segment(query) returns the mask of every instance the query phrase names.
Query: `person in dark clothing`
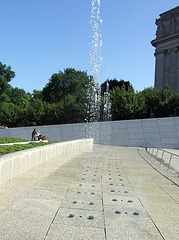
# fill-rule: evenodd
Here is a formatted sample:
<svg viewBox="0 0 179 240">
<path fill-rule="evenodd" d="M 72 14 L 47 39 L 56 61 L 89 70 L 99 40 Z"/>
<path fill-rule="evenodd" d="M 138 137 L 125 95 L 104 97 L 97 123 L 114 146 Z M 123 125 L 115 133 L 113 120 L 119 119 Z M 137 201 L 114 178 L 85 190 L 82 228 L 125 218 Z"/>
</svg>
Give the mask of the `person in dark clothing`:
<svg viewBox="0 0 179 240">
<path fill-rule="evenodd" d="M 35 128 L 32 133 L 32 137 L 31 141 L 35 141 L 36 135 L 37 133 Z"/>
</svg>

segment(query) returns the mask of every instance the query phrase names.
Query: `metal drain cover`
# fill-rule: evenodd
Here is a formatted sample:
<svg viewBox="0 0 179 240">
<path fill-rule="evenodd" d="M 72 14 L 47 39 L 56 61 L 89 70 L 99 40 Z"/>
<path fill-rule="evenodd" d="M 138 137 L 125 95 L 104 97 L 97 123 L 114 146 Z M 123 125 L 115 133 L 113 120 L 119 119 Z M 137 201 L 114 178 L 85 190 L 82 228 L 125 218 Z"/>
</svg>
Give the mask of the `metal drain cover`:
<svg viewBox="0 0 179 240">
<path fill-rule="evenodd" d="M 92 216 L 88 216 L 87 219 L 89 220 L 93 220 L 95 218 Z"/>
<path fill-rule="evenodd" d="M 121 214 L 121 212 L 119 211 L 115 211 L 115 214 Z"/>
<path fill-rule="evenodd" d="M 116 199 L 112 199 L 112 201 L 119 201 Z"/>
<path fill-rule="evenodd" d="M 139 215 L 139 213 L 138 212 L 134 212 L 133 215 Z"/>
</svg>

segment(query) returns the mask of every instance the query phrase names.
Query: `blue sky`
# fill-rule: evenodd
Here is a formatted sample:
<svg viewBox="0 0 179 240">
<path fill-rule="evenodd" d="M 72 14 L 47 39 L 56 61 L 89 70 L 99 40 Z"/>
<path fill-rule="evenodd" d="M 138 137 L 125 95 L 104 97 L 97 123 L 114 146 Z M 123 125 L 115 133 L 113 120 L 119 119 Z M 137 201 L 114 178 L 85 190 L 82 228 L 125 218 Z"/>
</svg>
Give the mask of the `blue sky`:
<svg viewBox="0 0 179 240">
<path fill-rule="evenodd" d="M 90 60 L 89 56 L 90 48 L 90 40 L 91 28 L 90 24 L 91 8 L 91 0 L 0 0 L 0 8 L 1 12 L 0 17 L 1 26 L 0 49 L 0 62 L 9 66 L 9 64 L 17 76 L 9 83 L 14 87 L 22 88 L 26 91 L 32 93 L 33 89 L 41 90 L 48 82 L 52 74 L 70 67 L 77 69 L 75 70 L 87 71 L 90 75 Z M 102 51 L 103 61 L 101 82 L 105 81 L 107 78 L 130 81 L 135 89 L 139 91 L 154 85 L 155 60 L 154 53 L 155 49 L 150 43 L 155 37 L 156 28 L 155 19 L 159 18 L 159 14 L 178 6 L 178 0 L 101 0 L 100 16 L 103 21 L 102 28 L 102 38 L 103 42 Z"/>
</svg>

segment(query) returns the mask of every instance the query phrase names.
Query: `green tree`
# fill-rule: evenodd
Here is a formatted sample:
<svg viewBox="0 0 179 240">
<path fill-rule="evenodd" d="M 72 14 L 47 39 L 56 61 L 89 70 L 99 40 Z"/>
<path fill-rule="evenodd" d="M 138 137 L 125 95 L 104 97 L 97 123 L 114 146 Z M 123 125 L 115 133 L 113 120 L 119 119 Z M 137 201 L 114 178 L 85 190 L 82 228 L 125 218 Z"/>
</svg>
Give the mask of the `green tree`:
<svg viewBox="0 0 179 240">
<path fill-rule="evenodd" d="M 162 89 L 158 90 L 155 88 L 150 88 L 144 89 L 142 93 L 145 99 L 147 107 L 148 113 L 149 111 L 152 112 L 154 115 L 154 117 L 167 117 L 175 115 L 175 113 L 179 107 L 179 93 L 177 93 L 173 90 L 170 89 L 169 86 L 165 89 Z"/>
<path fill-rule="evenodd" d="M 47 85 L 43 88 L 42 92 L 43 98 L 46 102 L 53 103 L 58 102 L 63 99 L 64 99 L 66 95 L 71 95 L 75 96 L 76 100 L 82 103 L 84 103 L 85 100 L 86 102 L 87 94 L 87 90 L 90 84 L 91 79 L 90 78 L 87 74 L 86 72 L 80 71 L 76 71 L 76 70 L 72 68 L 68 68 L 64 70 L 64 72 L 60 71 L 57 73 L 53 74 Z"/>
<path fill-rule="evenodd" d="M 45 120 L 46 106 L 47 103 L 39 99 L 35 100 L 33 100 L 33 101 L 28 108 L 25 109 L 25 114 L 24 112 L 25 118 L 24 125 L 43 125 L 45 124 Z"/>
<path fill-rule="evenodd" d="M 3 65 L 1 61 L 0 63 L 0 102 L 5 101 L 9 101 L 8 93 L 7 92 L 10 87 L 9 83 L 12 79 L 13 78 L 15 77 L 15 72 L 12 71 L 10 66 L 7 67 L 4 63 Z"/>
<path fill-rule="evenodd" d="M 89 107 L 91 103 L 92 99 L 92 90 L 94 85 L 92 77 L 87 75 L 87 72 L 81 71 L 77 71 L 72 68 L 68 68 L 61 72 L 53 74 L 47 85 L 42 89 L 43 100 L 49 103 L 60 103 L 61 108 L 60 114 L 61 118 L 60 122 L 66 123 L 77 122 L 84 122 L 88 117 Z M 63 106 L 65 106 L 63 110 L 62 110 Z M 76 113 L 73 111 L 76 109 Z M 70 117 L 70 113 L 73 117 Z M 62 115 L 62 111 L 63 112 L 64 115 Z M 69 110 L 69 113 L 66 112 Z M 74 106 L 71 105 L 74 104 Z"/>
<path fill-rule="evenodd" d="M 24 113 L 22 108 L 19 106 L 13 103 L 2 102 L 0 105 L 0 122 L 1 124 L 9 127 L 13 127 L 20 126 L 22 121 L 24 117 Z"/>
<path fill-rule="evenodd" d="M 124 85 L 123 87 L 122 85 L 121 89 L 118 87 L 114 88 L 111 92 L 112 112 L 112 119 L 115 120 L 121 120 L 130 119 L 143 118 L 146 114 L 146 106 L 144 97 L 140 92 L 136 94 L 132 88 L 129 88 L 127 91 Z"/>
<path fill-rule="evenodd" d="M 129 81 L 125 81 L 121 79 L 119 82 L 116 78 L 110 80 L 108 79 L 103 83 L 101 85 L 101 95 L 104 96 L 104 94 L 107 90 L 107 85 L 108 83 L 109 91 L 110 91 L 114 89 L 115 87 L 119 87 L 121 90 L 122 86 L 125 86 L 125 88 L 128 92 L 128 89 L 133 89 L 132 85 Z"/>
<path fill-rule="evenodd" d="M 63 103 L 63 119 L 61 123 L 79 123 L 84 121 L 84 108 L 83 104 L 77 101 L 75 97 L 75 96 L 68 94 L 70 95 L 65 96 L 61 103 Z"/>
<path fill-rule="evenodd" d="M 64 114 L 63 110 L 64 108 L 63 101 L 62 101 L 58 103 L 53 103 L 51 104 L 47 103 L 46 107 L 45 116 L 44 121 L 45 119 L 45 124 L 49 124 L 52 125 L 56 124 L 60 124 L 64 123 L 64 118 L 63 120 Z"/>
<path fill-rule="evenodd" d="M 9 102 L 19 105 L 22 107 L 24 107 L 29 106 L 29 105 L 32 100 L 32 94 L 28 93 L 26 93 L 24 89 L 20 89 L 16 87 L 14 88 L 10 86 L 10 88 L 9 88 L 7 93 L 9 98 Z"/>
<path fill-rule="evenodd" d="M 33 90 L 33 91 L 32 95 L 34 99 L 38 99 L 43 100 L 43 97 L 42 90 Z"/>
</svg>

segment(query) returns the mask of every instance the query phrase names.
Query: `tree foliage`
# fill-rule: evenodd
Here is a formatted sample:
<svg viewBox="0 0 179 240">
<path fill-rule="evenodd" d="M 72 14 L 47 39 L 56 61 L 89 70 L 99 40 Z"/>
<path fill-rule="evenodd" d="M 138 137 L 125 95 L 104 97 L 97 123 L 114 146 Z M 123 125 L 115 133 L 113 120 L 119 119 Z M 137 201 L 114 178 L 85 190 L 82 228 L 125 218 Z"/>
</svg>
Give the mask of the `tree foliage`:
<svg viewBox="0 0 179 240">
<path fill-rule="evenodd" d="M 15 87 L 14 89 L 10 84 L 10 82 L 15 75 L 10 66 L 8 67 L 4 64 L 0 63 L 0 124 L 10 127 L 36 125 L 47 125 L 73 123 L 79 123 L 96 119 L 95 114 L 99 114 L 98 121 L 109 121 L 108 113 L 112 114 L 112 120 L 118 120 L 144 118 L 151 117 L 164 117 L 175 116 L 177 111 L 179 108 L 179 94 L 170 89 L 170 88 L 158 90 L 154 88 L 147 88 L 140 92 L 135 92 L 130 82 L 122 80 L 118 81 L 117 79 L 107 80 L 100 86 L 98 85 L 96 89 L 101 89 L 101 98 L 97 106 L 94 104 L 96 100 L 95 92 L 100 96 L 99 91 L 95 90 L 93 78 L 83 71 L 77 71 L 71 67 L 52 75 L 49 81 L 42 90 L 33 90 L 32 94 L 26 92 L 22 89 Z M 111 105 L 111 111 L 107 107 Z M 100 112 L 96 113 L 95 108 Z M 108 89 L 109 94 L 105 93 Z"/>
<path fill-rule="evenodd" d="M 145 116 L 146 112 L 146 108 L 145 99 L 144 99 L 142 94 L 140 93 L 135 93 L 135 91 L 131 88 L 130 87 L 127 91 L 124 85 L 120 88 L 118 87 L 114 88 L 111 92 L 112 110 L 112 119 L 115 120 L 121 120 L 130 119 L 141 118 Z"/>
<path fill-rule="evenodd" d="M 168 117 L 174 115 L 177 110 L 177 109 L 179 106 L 179 94 L 177 93 L 173 90 L 168 87 L 166 89 L 162 89 L 158 90 L 155 88 L 149 88 L 145 89 L 142 93 L 144 96 L 146 102 L 147 108 L 148 106 L 148 111 L 150 111 L 153 113 L 154 117 Z"/>
<path fill-rule="evenodd" d="M 178 108 L 179 108 L 179 94 L 169 88 L 157 90 L 156 88 L 147 88 L 140 92 L 134 92 L 134 90 L 130 89 L 127 91 L 124 87 L 120 88 L 122 89 L 116 88 L 111 91 L 112 113 L 113 120 L 130 119 L 144 118 L 148 118 L 152 116 L 155 117 L 166 117 L 175 116 Z"/>
<path fill-rule="evenodd" d="M 51 104 L 59 103 L 61 111 L 58 116 L 61 116 L 61 121 L 59 118 L 58 123 L 65 123 L 84 122 L 87 114 L 89 103 L 91 100 L 89 96 L 93 85 L 93 81 L 91 76 L 88 76 L 86 72 L 82 71 L 78 71 L 72 68 L 68 68 L 64 70 L 64 72 L 60 71 L 57 73 L 53 74 L 49 81 L 49 83 L 43 88 L 42 92 L 43 100 Z M 55 121 L 57 121 L 57 117 Z"/>
<path fill-rule="evenodd" d="M 34 88 L 32 95 L 34 99 L 38 99 L 43 100 L 43 97 L 42 90 L 35 90 Z"/>
<path fill-rule="evenodd" d="M 76 101 L 82 103 L 86 101 L 87 95 L 87 90 L 90 85 L 91 78 L 87 75 L 87 73 L 82 71 L 78 71 L 72 68 L 68 68 L 64 70 L 64 72 L 60 71 L 57 73 L 53 74 L 49 81 L 46 85 L 42 90 L 43 98 L 46 102 L 53 103 L 58 102 L 63 99 L 68 95 L 71 95 L 75 97 Z"/>
<path fill-rule="evenodd" d="M 28 93 L 25 92 L 25 90 L 17 88 L 18 87 L 12 88 L 14 87 L 10 87 L 8 91 L 9 101 L 9 102 L 22 106 L 20 107 L 25 107 L 29 105 L 32 100 L 32 94 Z"/>
<path fill-rule="evenodd" d="M 23 113 L 23 109 L 19 106 L 13 103 L 2 102 L 0 106 L 0 123 L 3 125 L 10 127 L 15 127 L 21 125 L 21 122 L 24 116 Z"/>
<path fill-rule="evenodd" d="M 125 86 L 125 90 L 128 91 L 129 89 L 133 89 L 132 84 L 128 81 L 121 80 L 119 81 L 115 78 L 110 80 L 108 79 L 103 83 L 101 85 L 101 95 L 104 96 L 104 94 L 107 90 L 107 83 L 109 88 L 108 90 L 110 91 L 117 87 L 121 88 L 120 89 L 124 86 Z"/>
<path fill-rule="evenodd" d="M 8 91 L 9 87 L 10 89 L 10 85 L 9 83 L 12 79 L 13 78 L 15 77 L 15 72 L 12 71 L 10 66 L 7 67 L 4 63 L 3 65 L 1 61 L 0 63 L 0 102 L 4 101 L 8 101 L 9 100 Z"/>
</svg>

